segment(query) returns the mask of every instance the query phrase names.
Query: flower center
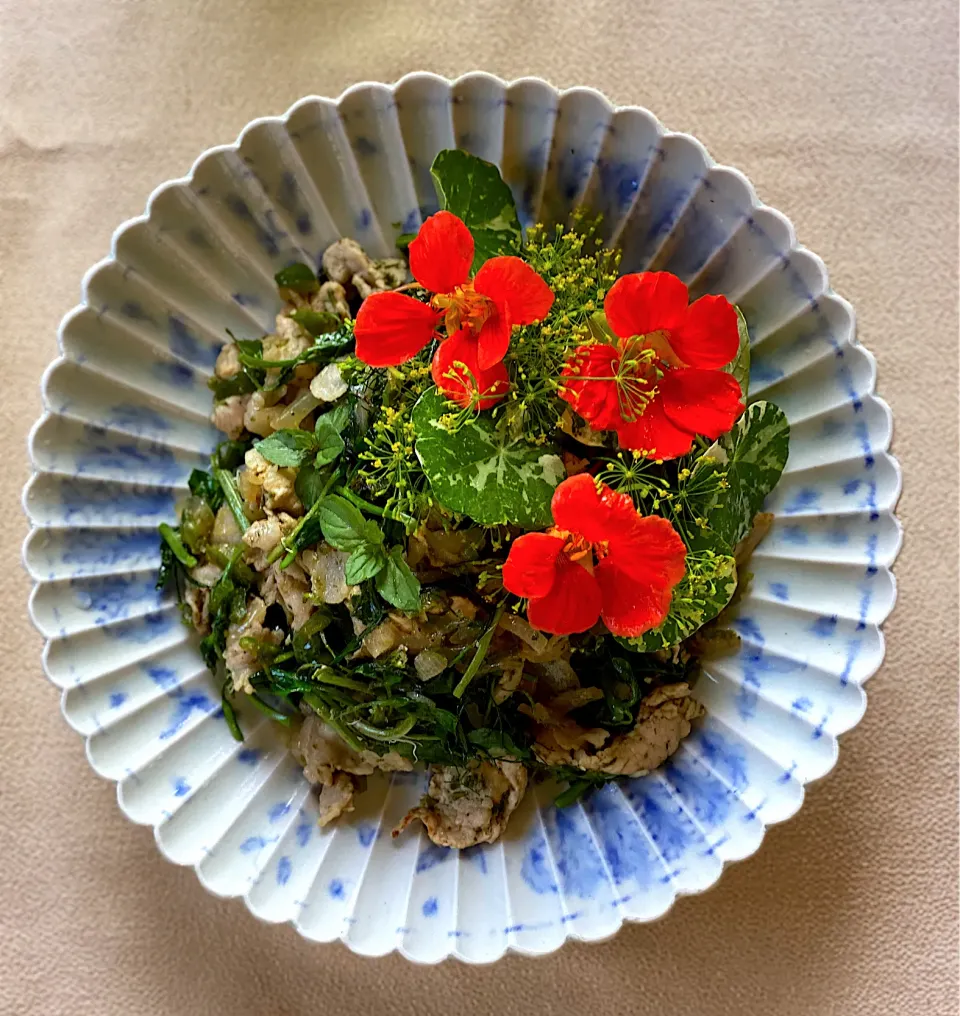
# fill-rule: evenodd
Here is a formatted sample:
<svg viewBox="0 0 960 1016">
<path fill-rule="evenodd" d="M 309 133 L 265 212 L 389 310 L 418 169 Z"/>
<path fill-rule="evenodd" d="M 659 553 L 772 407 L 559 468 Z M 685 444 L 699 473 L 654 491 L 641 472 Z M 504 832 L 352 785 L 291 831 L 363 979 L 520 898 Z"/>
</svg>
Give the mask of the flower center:
<svg viewBox="0 0 960 1016">
<path fill-rule="evenodd" d="M 490 317 L 495 309 L 492 300 L 474 290 L 472 282 L 468 282 L 447 294 L 435 294 L 430 303 L 435 309 L 444 313 L 447 334 L 451 335 L 463 328 L 469 329 L 473 335 L 477 335 L 482 327 Z"/>
<path fill-rule="evenodd" d="M 657 393 L 657 382 L 665 371 L 655 348 L 648 348 L 645 337 L 641 336 L 621 342 L 621 357 L 612 364 L 614 372 L 613 379 L 616 386 L 620 415 L 626 422 L 635 422 L 641 415 Z"/>
<path fill-rule="evenodd" d="M 591 542 L 581 535 L 554 527 L 547 529 L 547 534 L 563 538 L 566 542 L 560 553 L 567 556 L 572 563 L 578 563 L 592 573 L 594 562 L 593 558 L 595 553 L 598 562 L 604 559 L 609 552 L 609 541 L 601 541 Z"/>
</svg>

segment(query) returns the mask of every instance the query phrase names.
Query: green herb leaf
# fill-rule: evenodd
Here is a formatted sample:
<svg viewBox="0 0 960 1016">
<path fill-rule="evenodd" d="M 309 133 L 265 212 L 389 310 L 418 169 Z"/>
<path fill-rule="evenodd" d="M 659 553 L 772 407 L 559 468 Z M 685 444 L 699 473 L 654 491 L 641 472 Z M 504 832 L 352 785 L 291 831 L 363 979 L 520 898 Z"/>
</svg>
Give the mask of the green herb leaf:
<svg viewBox="0 0 960 1016">
<path fill-rule="evenodd" d="M 387 563 L 387 557 L 382 547 L 372 543 L 363 543 L 351 552 L 346 562 L 344 576 L 348 585 L 358 585 L 365 580 L 373 578 L 381 572 Z"/>
<path fill-rule="evenodd" d="M 467 739 L 469 743 L 484 750 L 492 757 L 507 757 L 519 760 L 530 756 L 529 750 L 518 745 L 510 735 L 505 731 L 492 728 L 479 728 L 467 733 Z"/>
<path fill-rule="evenodd" d="M 322 634 L 331 623 L 333 619 L 331 612 L 325 607 L 321 607 L 298 629 L 294 632 L 293 641 L 293 649 L 295 657 L 298 663 L 326 663 L 331 659 L 331 655 L 322 639 Z"/>
<path fill-rule="evenodd" d="M 189 490 L 196 496 L 203 498 L 215 513 L 223 502 L 223 491 L 213 476 L 208 472 L 195 468 L 191 473 L 188 482 Z"/>
<path fill-rule="evenodd" d="M 711 530 L 730 547 L 734 547 L 751 529 L 754 517 L 761 508 L 766 497 L 778 482 L 788 457 L 790 426 L 783 413 L 774 403 L 758 402 L 748 407 L 729 433 L 725 435 L 697 460 L 692 479 L 702 470 L 724 470 L 728 487 L 716 494 L 706 516 Z"/>
<path fill-rule="evenodd" d="M 265 438 L 254 443 L 254 448 L 268 461 L 282 467 L 298 467 L 310 457 L 316 448 L 316 440 L 313 434 L 308 431 L 292 428 L 277 431 Z"/>
<path fill-rule="evenodd" d="M 237 469 L 244 464 L 245 453 L 251 446 L 250 441 L 228 440 L 218 444 L 211 458 L 211 466 L 214 470 L 218 468 L 222 469 L 233 470 Z"/>
<path fill-rule="evenodd" d="M 172 550 L 165 540 L 161 539 L 160 544 L 160 564 L 155 588 L 159 590 L 164 588 L 167 584 L 175 575 L 179 564 Z M 178 581 L 178 587 L 177 591 L 179 596 L 180 590 Z"/>
<path fill-rule="evenodd" d="M 455 410 L 435 388 L 430 388 L 417 402 L 412 415 L 416 434 L 416 453 L 431 484 L 433 494 L 445 508 L 467 515 L 484 526 L 509 523 L 528 529 L 541 529 L 551 524 L 550 502 L 555 488 L 566 475 L 561 459 L 547 446 L 537 446 L 499 434 L 490 414 L 480 414 L 452 426 L 447 418 Z"/>
<path fill-rule="evenodd" d="M 329 470 L 320 470 L 313 463 L 307 462 L 298 470 L 295 480 L 294 486 L 296 494 L 308 511 L 322 496 L 329 477 Z"/>
<path fill-rule="evenodd" d="M 308 265 L 301 263 L 295 263 L 276 273 L 275 280 L 278 287 L 289 289 L 302 295 L 308 295 L 319 290 L 319 282 L 315 273 Z"/>
<path fill-rule="evenodd" d="M 330 410 L 320 416 L 317 421 L 315 432 L 318 438 L 321 428 L 331 427 L 338 433 L 342 433 L 353 417 L 354 413 L 355 400 L 353 396 L 347 395 Z"/>
<path fill-rule="evenodd" d="M 473 269 L 474 274 L 484 262 L 493 256 L 518 252 L 521 239 L 521 232 L 513 195 L 496 166 L 461 150 L 450 149 L 439 152 L 430 169 L 442 206 L 463 220 L 474 238 L 475 250 Z"/>
<path fill-rule="evenodd" d="M 343 452 L 345 445 L 334 422 L 329 420 L 326 415 L 318 418 L 315 428 L 314 437 L 314 442 L 316 449 L 315 465 L 319 467 L 332 463 Z"/>
<path fill-rule="evenodd" d="M 178 531 L 166 523 L 161 523 L 158 528 L 161 536 L 177 560 L 187 568 L 191 568 L 197 565 L 197 559 L 185 548 Z"/>
<path fill-rule="evenodd" d="M 744 402 L 747 398 L 749 382 L 751 353 L 750 346 L 750 338 L 746 321 L 739 307 L 735 307 L 738 321 L 739 344 L 738 353 L 730 363 L 722 371 L 732 374 L 740 385 Z"/>
<path fill-rule="evenodd" d="M 318 311 L 305 308 L 292 311 L 288 316 L 304 328 L 313 336 L 317 336 L 335 331 L 340 324 L 340 320 L 336 314 L 324 311 Z"/>
<path fill-rule="evenodd" d="M 403 548 L 398 545 L 391 548 L 385 567 L 376 578 L 376 586 L 382 597 L 390 604 L 410 614 L 420 610 L 420 583 L 405 560 Z"/>
<path fill-rule="evenodd" d="M 382 545 L 383 535 L 375 524 L 367 521 L 359 509 L 344 498 L 337 495 L 329 495 L 317 506 L 317 515 L 323 536 L 327 543 L 337 549 L 351 552 L 362 546 L 372 543 Z"/>
<path fill-rule="evenodd" d="M 241 370 L 231 378 L 220 378 L 215 375 L 210 376 L 207 380 L 207 386 L 213 394 L 214 401 L 222 401 L 232 396 L 252 393 L 257 387 L 255 382 L 246 371 Z"/>
<path fill-rule="evenodd" d="M 660 626 L 636 638 L 618 638 L 621 644 L 636 651 L 649 653 L 676 645 L 691 635 L 708 622 L 714 619 L 729 602 L 737 588 L 737 571 L 733 556 L 708 554 L 702 559 L 688 564 L 687 573 L 674 590 L 668 615 Z"/>
<path fill-rule="evenodd" d="M 335 330 L 315 336 L 313 344 L 296 357 L 280 359 L 264 359 L 262 355 L 262 343 L 258 342 L 256 349 L 244 349 L 244 343 L 237 341 L 240 351 L 238 355 L 240 362 L 246 370 L 257 375 L 258 384 L 262 386 L 263 380 L 262 372 L 272 368 L 283 372 L 280 378 L 273 387 L 283 383 L 293 369 L 301 364 L 326 364 L 339 352 L 349 346 L 353 341 L 352 321 Z"/>
</svg>

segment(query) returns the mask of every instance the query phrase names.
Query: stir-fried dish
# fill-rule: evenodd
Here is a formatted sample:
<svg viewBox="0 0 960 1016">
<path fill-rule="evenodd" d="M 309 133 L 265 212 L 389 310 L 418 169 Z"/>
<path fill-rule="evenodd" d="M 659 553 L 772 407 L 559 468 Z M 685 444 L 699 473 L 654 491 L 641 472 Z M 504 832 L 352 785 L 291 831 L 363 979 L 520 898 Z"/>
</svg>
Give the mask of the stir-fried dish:
<svg viewBox="0 0 960 1016">
<path fill-rule="evenodd" d="M 510 191 L 493 166 L 459 151 L 444 151 L 432 169 L 443 208 L 397 244 L 404 257 L 373 258 L 349 237 L 331 244 L 316 267 L 294 262 L 275 277 L 283 304 L 272 335 L 228 338 L 210 380 L 214 424 L 225 434 L 206 471 L 193 471 L 176 527 L 163 523 L 161 584 L 173 583 L 206 663 L 222 683 L 224 715 L 236 739 L 244 736 L 234 705 L 240 697 L 288 730 L 291 748 L 318 789 L 321 824 L 349 812 L 368 775 L 430 766 L 428 792 L 394 832 L 420 821 L 434 843 L 459 848 L 499 838 L 532 779 L 550 776 L 565 786 L 556 801 L 563 807 L 605 780 L 646 774 L 669 758 L 704 710 L 692 692 L 704 655 L 736 649 L 737 637 L 722 624 L 767 517 L 758 512 L 787 460 L 788 424 L 776 405 L 748 401 L 749 338 L 742 314 L 721 295 L 692 297 L 682 279 L 661 271 L 619 275 L 619 253 L 597 243 L 597 223 L 576 215 L 568 225 L 521 231 Z"/>
</svg>

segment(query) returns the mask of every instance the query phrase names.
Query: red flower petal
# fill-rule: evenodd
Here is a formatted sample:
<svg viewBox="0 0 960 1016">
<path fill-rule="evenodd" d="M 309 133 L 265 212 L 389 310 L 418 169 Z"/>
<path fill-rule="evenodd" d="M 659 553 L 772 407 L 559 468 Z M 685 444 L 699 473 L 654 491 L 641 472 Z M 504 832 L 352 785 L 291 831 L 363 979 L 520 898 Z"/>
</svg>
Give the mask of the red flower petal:
<svg viewBox="0 0 960 1016">
<path fill-rule="evenodd" d="M 621 354 L 615 347 L 604 344 L 580 345 L 566 362 L 561 373 L 564 390 L 560 393 L 561 397 L 570 404 L 577 413 L 597 429 L 610 429 L 622 423 L 617 385 L 614 380 L 615 366 Z"/>
<path fill-rule="evenodd" d="M 543 533 L 529 533 L 519 537 L 513 542 L 502 570 L 503 586 L 514 595 L 530 598 L 544 597 L 550 592 L 565 558 L 561 553 L 566 542 L 564 538 Z"/>
<path fill-rule="evenodd" d="M 739 336 L 736 310 L 724 296 L 703 296 L 690 305 L 685 319 L 669 336 L 670 345 L 682 361 L 691 367 L 715 369 L 725 366 L 736 356 L 739 346 Z"/>
<path fill-rule="evenodd" d="M 669 588 L 640 584 L 631 576 L 617 568 L 610 560 L 606 559 L 597 567 L 595 575 L 602 597 L 602 619 L 612 634 L 624 637 L 636 637 L 662 623 L 668 612 L 672 594 Z"/>
<path fill-rule="evenodd" d="M 489 297 L 499 307 L 508 306 L 511 324 L 526 325 L 539 321 L 546 317 L 554 303 L 554 294 L 547 284 L 533 268 L 519 257 L 511 256 L 500 256 L 489 259 L 481 266 L 474 280 L 474 287 L 476 291 Z"/>
<path fill-rule="evenodd" d="M 640 584 L 672 589 L 682 578 L 685 572 L 686 547 L 670 521 L 658 516 L 640 516 L 629 497 L 609 491 L 610 510 L 608 520 L 609 553 L 603 564 L 608 562 Z"/>
<path fill-rule="evenodd" d="M 740 386 L 734 376 L 721 371 L 690 368 L 668 371 L 660 381 L 660 397 L 666 417 L 677 426 L 712 439 L 717 438 L 731 427 L 744 408 Z"/>
<path fill-rule="evenodd" d="M 679 278 L 667 272 L 628 274 L 618 279 L 606 296 L 604 307 L 608 322 L 614 333 L 623 338 L 647 334 L 662 330 L 671 332 L 682 324 L 685 319 L 688 301 L 687 287 Z"/>
<path fill-rule="evenodd" d="M 584 567 L 561 554 L 555 581 L 549 593 L 545 597 L 531 599 L 528 605 L 527 618 L 532 626 L 549 634 L 564 635 L 586 631 L 594 625 L 599 618 L 601 606 L 601 590 L 593 574 Z"/>
<path fill-rule="evenodd" d="M 509 306 L 497 306 L 491 316 L 482 326 L 477 336 L 478 362 L 484 369 L 488 368 L 502 361 L 509 347 L 512 324 L 509 314 Z"/>
<path fill-rule="evenodd" d="M 621 424 L 617 429 L 619 443 L 622 447 L 644 452 L 651 458 L 660 459 L 669 459 L 684 455 L 692 449 L 694 433 L 680 428 L 665 415 L 662 395 L 658 393 L 635 422 Z"/>
<path fill-rule="evenodd" d="M 356 354 L 359 359 L 371 366 L 382 367 L 400 364 L 414 357 L 433 337 L 440 315 L 429 306 L 408 295 L 394 292 L 374 293 L 363 302 L 357 315 L 355 328 Z"/>
<path fill-rule="evenodd" d="M 440 211 L 424 221 L 415 239 L 410 243 L 408 255 L 411 273 L 420 285 L 434 293 L 450 293 L 467 281 L 474 256 L 474 241 L 466 225 L 455 215 L 447 211 Z"/>
<path fill-rule="evenodd" d="M 557 527 L 583 537 L 592 542 L 598 542 L 607 539 L 606 513 L 594 479 L 589 473 L 581 473 L 564 480 L 556 489 L 551 500 L 551 508 L 554 521 Z"/>
<path fill-rule="evenodd" d="M 509 379 L 505 365 L 501 362 L 485 371 L 477 363 L 477 341 L 462 329 L 442 342 L 434 355 L 431 368 L 433 380 L 439 389 L 449 398 L 465 409 L 471 406 L 479 410 L 489 409 L 505 395 L 509 387 Z M 476 399 L 478 392 L 481 397 Z"/>
</svg>

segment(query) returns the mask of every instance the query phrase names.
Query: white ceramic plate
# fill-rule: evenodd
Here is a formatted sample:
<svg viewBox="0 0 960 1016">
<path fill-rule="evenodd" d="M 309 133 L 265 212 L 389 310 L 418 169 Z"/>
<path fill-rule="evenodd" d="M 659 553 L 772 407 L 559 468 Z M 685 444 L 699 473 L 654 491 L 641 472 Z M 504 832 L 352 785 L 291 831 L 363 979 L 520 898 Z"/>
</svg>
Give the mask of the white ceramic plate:
<svg viewBox="0 0 960 1016">
<path fill-rule="evenodd" d="M 23 495 L 32 527 L 23 555 L 34 581 L 31 616 L 47 640 L 43 669 L 63 691 L 62 713 L 85 739 L 91 767 L 117 783 L 119 805 L 134 822 L 153 825 L 160 850 L 175 863 L 192 865 L 209 891 L 243 898 L 252 912 L 267 921 L 291 921 L 303 935 L 375 956 L 397 949 L 413 960 L 495 961 L 509 949 L 541 955 L 570 937 L 594 940 L 613 934 L 624 920 L 647 921 L 664 914 L 678 894 L 698 892 L 715 883 L 725 863 L 754 853 L 768 824 L 789 818 L 802 803 L 804 785 L 834 767 L 838 736 L 858 723 L 866 704 L 862 685 L 884 658 L 880 625 L 894 606 L 893 562 L 902 536 L 893 512 L 900 488 L 899 466 L 888 453 L 892 415 L 874 393 L 875 359 L 855 341 L 853 309 L 831 291 L 822 261 L 798 245 L 787 218 L 760 203 L 741 173 L 715 164 L 696 139 L 667 131 L 643 108 L 616 108 L 592 89 L 558 91 L 539 79 L 504 82 L 478 73 L 453 81 L 416 73 L 392 86 L 364 83 L 337 99 L 305 98 L 282 117 L 254 120 L 234 144 L 205 151 L 185 178 L 164 184 L 150 196 L 145 214 L 116 230 L 110 255 L 84 276 L 81 303 L 60 325 L 60 355 L 43 376 L 44 414 L 30 434 L 33 475 Z M 456 145 L 500 165 L 525 223 L 562 220 L 579 204 L 603 213 L 605 238 L 624 247 L 623 270 L 666 269 L 686 280 L 693 296 L 721 292 L 744 309 L 754 345 L 750 395 L 777 401 L 792 423 L 790 462 L 768 504 L 777 521 L 753 559 L 754 578 L 736 623 L 743 642 L 738 656 L 710 664 L 695 690 L 708 713 L 664 770 L 607 788 L 560 812 L 544 787 L 530 792 L 502 842 L 461 852 L 437 848 L 413 831 L 393 842 L 388 831 L 424 789 L 422 773 L 373 782 L 350 818 L 320 831 L 310 791 L 270 720 L 240 708 L 246 742 L 234 743 L 219 711 L 219 694 L 169 596 L 155 591 L 158 521 L 169 519 L 192 466 L 204 466 L 217 436 L 207 421 L 211 398 L 205 384 L 227 327 L 242 338 L 270 331 L 278 303 L 272 275 L 293 259 L 314 263 L 330 241 L 347 234 L 381 257 L 437 207 L 428 169 L 438 150 Z"/>
</svg>

